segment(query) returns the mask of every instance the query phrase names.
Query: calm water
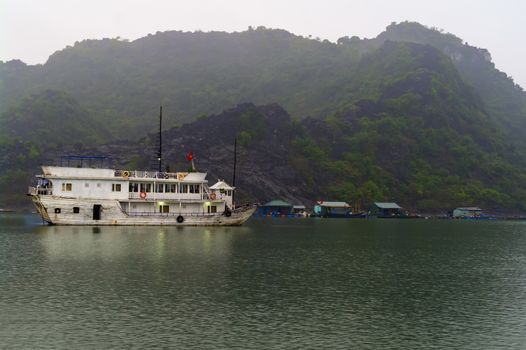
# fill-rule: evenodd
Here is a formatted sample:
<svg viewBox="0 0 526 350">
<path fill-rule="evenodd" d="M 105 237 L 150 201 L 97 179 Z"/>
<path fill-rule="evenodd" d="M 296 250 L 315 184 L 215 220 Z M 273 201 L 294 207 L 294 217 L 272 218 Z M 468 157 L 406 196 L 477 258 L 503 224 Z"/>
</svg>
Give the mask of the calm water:
<svg viewBox="0 0 526 350">
<path fill-rule="evenodd" d="M 244 227 L 225 228 L 43 227 L 37 217 L 0 214 L 0 348 L 99 349 L 107 348 L 256 349 L 526 349 L 526 222 L 482 222 L 290 219 L 254 219 Z"/>
</svg>

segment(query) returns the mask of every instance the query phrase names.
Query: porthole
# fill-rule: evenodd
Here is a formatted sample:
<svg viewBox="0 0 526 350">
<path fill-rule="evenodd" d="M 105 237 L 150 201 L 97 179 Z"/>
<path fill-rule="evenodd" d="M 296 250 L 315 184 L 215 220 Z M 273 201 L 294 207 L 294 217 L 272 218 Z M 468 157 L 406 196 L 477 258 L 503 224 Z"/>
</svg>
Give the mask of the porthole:
<svg viewBox="0 0 526 350">
<path fill-rule="evenodd" d="M 78 207 L 73 207 L 73 213 L 79 213 L 80 212 L 80 208 Z"/>
<path fill-rule="evenodd" d="M 59 208 L 55 208 L 54 212 L 56 213 L 54 214 L 58 214 L 61 213 L 61 209 Z"/>
</svg>

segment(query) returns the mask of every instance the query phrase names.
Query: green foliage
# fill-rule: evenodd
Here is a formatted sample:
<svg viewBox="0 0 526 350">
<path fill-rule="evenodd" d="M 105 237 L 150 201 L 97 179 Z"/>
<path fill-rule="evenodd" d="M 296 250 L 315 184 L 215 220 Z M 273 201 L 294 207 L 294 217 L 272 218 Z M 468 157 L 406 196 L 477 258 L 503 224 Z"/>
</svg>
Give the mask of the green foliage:
<svg viewBox="0 0 526 350">
<path fill-rule="evenodd" d="M 219 112 L 233 105 L 247 101 L 258 103 L 279 103 L 288 109 L 294 116 L 318 115 L 331 108 L 335 90 L 334 83 L 347 75 L 348 69 L 359 58 L 352 49 L 297 36 L 282 30 L 260 29 L 230 34 L 221 32 L 195 33 L 173 31 L 156 34 L 130 42 L 109 39 L 99 40 L 85 40 L 52 55 L 45 65 L 32 67 L 16 62 L 0 63 L 0 96 L 1 108 L 13 107 L 24 97 L 40 91 L 42 87 L 67 92 L 82 104 L 99 124 L 108 127 L 116 138 L 141 137 L 145 131 L 155 130 L 157 111 L 159 101 L 165 106 L 165 121 L 167 126 L 190 121 L 197 116 Z"/>
<path fill-rule="evenodd" d="M 246 131 L 241 131 L 238 135 L 238 141 L 241 146 L 248 146 L 250 143 L 252 139 L 252 135 L 250 132 Z"/>
<path fill-rule="evenodd" d="M 39 163 L 49 154 L 65 150 L 90 148 L 99 144 L 122 139 L 133 142 L 157 128 L 158 102 L 163 103 L 165 126 L 172 126 L 195 120 L 199 123 L 214 123 L 205 116 L 242 102 L 279 103 L 290 112 L 294 120 L 272 125 L 263 120 L 255 107 L 247 107 L 230 122 L 240 145 L 264 152 L 268 143 L 281 143 L 273 156 L 278 157 L 286 150 L 286 162 L 307 185 L 302 196 L 313 198 L 330 197 L 366 206 L 370 201 L 391 200 L 416 209 L 434 211 L 464 205 L 477 205 L 491 208 L 524 209 L 526 196 L 526 146 L 522 138 L 526 128 L 526 94 L 509 77 L 495 69 L 488 52 L 465 44 L 455 36 L 411 22 L 392 24 L 375 39 L 342 38 L 335 44 L 299 37 L 285 31 L 258 28 L 239 33 L 163 32 L 130 42 L 112 39 L 85 40 L 52 55 L 45 65 L 29 66 L 20 61 L 0 62 L 0 145 L 4 152 L 0 159 L 0 185 L 10 190 L 1 200 L 0 205 L 23 201 L 21 195 Z M 139 141 L 140 152 L 127 155 L 129 169 L 148 166 L 141 149 L 152 148 L 152 138 Z"/>
<path fill-rule="evenodd" d="M 386 30 L 375 38 L 361 40 L 357 38 L 342 38 L 338 40 L 341 46 L 346 46 L 362 53 L 367 54 L 381 47 L 387 42 L 406 42 L 432 46 L 445 54 L 450 58 L 464 80 L 475 89 L 485 105 L 485 109 L 492 120 L 502 126 L 503 131 L 519 137 L 526 131 L 526 95 L 522 87 L 514 83 L 513 79 L 504 73 L 497 70 L 492 62 L 490 53 L 485 49 L 477 48 L 469 45 L 454 35 L 435 28 L 428 28 L 418 23 L 408 21 L 389 25 Z"/>
<path fill-rule="evenodd" d="M 25 98 L 15 107 L 3 113 L 1 119 L 4 127 L 0 130 L 0 136 L 15 135 L 39 145 L 51 148 L 68 144 L 74 144 L 78 143 L 87 145 L 107 139 L 107 132 L 91 118 L 90 114 L 84 109 L 70 96 L 64 92 L 52 90 L 46 90 Z M 35 154 L 36 150 L 34 147 L 31 151 Z"/>
<path fill-rule="evenodd" d="M 525 193 L 524 171 L 526 163 L 514 154 L 507 151 L 511 147 L 508 140 L 481 107 L 479 98 L 462 80 L 450 61 L 434 48 L 419 45 L 388 43 L 372 54 L 365 56 L 361 65 L 360 79 L 346 92 L 350 97 L 338 112 L 325 118 L 325 124 L 309 121 L 312 125 L 303 127 L 303 134 L 292 142 L 295 153 L 311 160 L 311 168 L 321 171 L 323 180 L 316 190 L 319 194 L 328 193 L 335 199 L 348 201 L 364 208 L 373 201 L 396 201 L 405 206 L 424 211 L 446 210 L 460 205 L 476 205 L 491 208 L 519 210 L 524 207 L 521 196 Z"/>
</svg>

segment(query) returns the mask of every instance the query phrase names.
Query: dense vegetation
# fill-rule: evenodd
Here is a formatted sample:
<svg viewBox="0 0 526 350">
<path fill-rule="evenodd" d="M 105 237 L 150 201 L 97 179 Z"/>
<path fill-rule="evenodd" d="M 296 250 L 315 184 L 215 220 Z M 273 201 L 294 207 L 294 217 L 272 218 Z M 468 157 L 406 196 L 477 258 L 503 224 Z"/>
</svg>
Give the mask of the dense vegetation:
<svg viewBox="0 0 526 350">
<path fill-rule="evenodd" d="M 158 103 L 165 105 L 167 126 L 193 120 L 198 116 L 218 112 L 242 102 L 267 103 L 279 102 L 295 116 L 315 115 L 320 116 L 331 110 L 332 106 L 329 100 L 350 67 L 358 58 L 349 48 L 299 37 L 281 30 L 258 29 L 232 34 L 218 32 L 208 33 L 169 32 L 159 33 L 131 42 L 112 39 L 83 41 L 52 55 L 44 66 L 29 67 L 20 62 L 9 62 L 0 65 L 0 106 L 5 107 L 14 105 L 23 97 L 39 92 L 43 87 L 66 92 L 80 102 L 100 124 L 104 123 L 117 138 L 133 136 L 140 137 L 147 131 L 155 129 Z"/>
<path fill-rule="evenodd" d="M 412 22 L 404 22 L 399 24 L 394 23 L 388 26 L 386 30 L 373 39 L 346 38 L 340 38 L 338 42 L 361 52 L 369 52 L 378 48 L 386 41 L 411 42 L 426 45 L 430 45 L 438 49 L 450 58 L 466 83 L 472 86 L 484 101 L 484 106 L 491 118 L 502 126 L 504 131 L 509 132 L 517 136 L 522 136 L 526 130 L 526 95 L 522 87 L 514 83 L 513 79 L 497 69 L 491 61 L 491 54 L 486 50 L 471 46 L 452 34 L 443 32 L 437 29 L 429 29 L 418 23 Z"/>
<path fill-rule="evenodd" d="M 429 46 L 386 42 L 380 49 L 369 55 L 364 63 L 360 82 L 350 94 L 356 97 L 340 112 L 325 119 L 323 123 L 315 121 L 316 127 L 307 128 L 295 141 L 297 151 L 305 157 L 307 166 L 302 172 L 309 175 L 312 185 L 318 184 L 320 171 L 331 186 L 318 188 L 319 193 L 329 193 L 332 198 L 353 198 L 362 205 L 378 200 L 402 200 L 417 209 L 427 211 L 463 205 L 483 205 L 489 208 L 507 208 L 524 209 L 524 200 L 526 193 L 523 150 L 518 151 L 513 143 L 506 139 L 503 133 L 484 111 L 484 105 L 471 88 L 464 83 L 448 58 Z"/>
<path fill-rule="evenodd" d="M 153 137 L 134 142 L 156 128 L 158 102 L 164 103 L 167 125 L 178 125 L 195 120 L 193 124 L 171 130 L 166 139 L 171 151 L 209 140 L 225 147 L 237 135 L 253 169 L 245 172 L 245 186 L 259 188 L 272 184 L 279 189 L 248 193 L 247 198 L 265 200 L 271 195 L 300 200 L 325 198 L 346 200 L 364 206 L 372 200 L 393 200 L 418 210 L 435 211 L 461 205 L 476 205 L 512 211 L 523 210 L 526 197 L 526 148 L 521 136 L 526 130 L 526 94 L 503 73 L 496 70 L 487 51 L 469 46 L 453 35 L 408 22 L 391 25 L 375 39 L 342 38 L 335 44 L 296 36 L 285 31 L 260 28 L 239 33 L 204 33 L 164 32 L 130 42 L 116 39 L 87 40 L 53 54 L 45 65 L 27 66 L 18 60 L 0 64 L 0 138 L 5 152 L 0 161 L 0 185 L 11 193 L 0 200 L 0 207 L 20 203 L 21 197 L 14 194 L 48 155 L 63 152 L 81 152 L 107 142 L 114 143 L 92 152 L 111 152 L 114 157 L 123 157 L 122 166 L 151 166 L 139 158 L 152 156 Z M 242 102 L 279 103 L 292 118 L 281 108 L 246 105 L 212 117 L 203 117 Z M 201 137 L 188 138 L 186 127 L 195 135 L 206 129 Z M 272 183 L 264 179 L 264 172 L 274 172 Z M 209 170 L 215 168 L 210 155 Z M 219 176 L 228 172 L 220 166 Z M 281 123 L 276 123 L 275 115 L 280 115 Z M 207 135 L 207 129 L 218 131 Z"/>
</svg>

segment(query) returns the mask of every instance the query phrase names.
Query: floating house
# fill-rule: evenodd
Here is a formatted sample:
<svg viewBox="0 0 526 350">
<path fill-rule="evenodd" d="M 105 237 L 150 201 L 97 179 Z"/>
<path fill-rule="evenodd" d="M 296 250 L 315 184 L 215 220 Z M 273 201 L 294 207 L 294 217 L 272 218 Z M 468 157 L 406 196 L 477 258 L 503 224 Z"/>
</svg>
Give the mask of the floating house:
<svg viewBox="0 0 526 350">
<path fill-rule="evenodd" d="M 288 216 L 292 214 L 293 210 L 293 205 L 281 200 L 277 199 L 269 202 L 263 205 L 259 206 L 257 211 L 257 215 L 264 216 Z"/>
<path fill-rule="evenodd" d="M 397 203 L 391 202 L 375 202 L 372 206 L 370 210 L 370 215 L 379 217 L 383 218 L 398 217 L 406 216 L 402 209 Z"/>
<path fill-rule="evenodd" d="M 351 217 L 352 214 L 350 205 L 345 202 L 337 202 L 319 201 L 314 207 L 313 211 L 315 216 L 321 217 L 334 218 L 344 218 Z"/>
<path fill-rule="evenodd" d="M 452 215 L 453 218 L 480 218 L 484 216 L 482 209 L 477 207 L 460 207 L 462 208 L 457 208 L 453 210 Z"/>
</svg>

